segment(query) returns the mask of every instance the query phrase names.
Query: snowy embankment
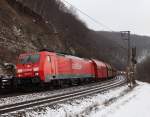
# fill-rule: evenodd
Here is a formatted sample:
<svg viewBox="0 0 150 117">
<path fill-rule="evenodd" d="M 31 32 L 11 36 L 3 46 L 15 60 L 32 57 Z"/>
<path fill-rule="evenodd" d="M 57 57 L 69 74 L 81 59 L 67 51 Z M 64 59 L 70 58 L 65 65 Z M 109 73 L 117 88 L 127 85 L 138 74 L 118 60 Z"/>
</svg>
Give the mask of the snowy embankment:
<svg viewBox="0 0 150 117">
<path fill-rule="evenodd" d="M 149 102 L 150 96 L 150 84 L 139 82 L 138 83 L 139 85 L 133 89 L 128 88 L 127 86 L 123 86 L 115 89 L 109 90 L 109 91 L 79 99 L 68 101 L 64 103 L 58 104 L 54 106 L 43 108 L 38 109 L 30 111 L 26 111 L 25 115 L 27 116 L 46 117 L 150 117 L 150 110 L 149 112 L 150 106 L 150 100 Z"/>
</svg>

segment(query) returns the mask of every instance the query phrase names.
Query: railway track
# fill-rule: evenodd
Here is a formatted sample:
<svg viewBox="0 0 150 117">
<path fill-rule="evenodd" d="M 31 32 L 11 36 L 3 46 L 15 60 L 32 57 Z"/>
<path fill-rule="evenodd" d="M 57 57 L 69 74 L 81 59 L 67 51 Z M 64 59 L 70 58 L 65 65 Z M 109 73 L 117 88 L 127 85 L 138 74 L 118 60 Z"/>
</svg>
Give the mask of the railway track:
<svg viewBox="0 0 150 117">
<path fill-rule="evenodd" d="M 54 92 L 61 92 L 69 90 L 69 89 L 74 90 L 77 88 L 80 89 L 78 88 L 85 87 L 90 86 L 90 87 L 94 85 L 101 84 L 99 83 L 104 83 L 109 81 L 113 79 L 107 79 L 107 80 L 99 82 L 94 83 L 96 82 L 94 82 L 86 84 L 78 85 L 67 86 L 60 88 L 62 89 L 57 88 L 59 89 L 52 88 L 50 89 L 46 89 L 42 91 L 40 90 L 24 92 L 20 91 L 13 91 L 12 93 L 12 91 L 8 93 L 5 94 L 1 93 L 0 94 L 0 99 L 3 98 L 8 98 L 20 96 L 32 95 L 30 94 L 34 95 L 32 94 L 37 95 L 35 94 L 39 95 L 37 94 L 49 93 L 50 92 L 54 94 Z M 115 79 L 114 77 L 113 81 Z"/>
<path fill-rule="evenodd" d="M 28 91 L 24 92 L 26 91 L 23 92 L 18 90 L 19 91 L 13 91 L 12 93 L 12 91 L 7 94 L 8 93 L 4 94 L 0 92 L 0 98 L 5 98 L 18 96 L 29 95 L 35 93 L 40 93 L 48 91 L 54 91 L 52 92 L 57 91 L 61 90 L 58 88 L 59 89 L 51 88 L 53 89 L 46 89 L 43 91 L 39 90 L 33 91 Z M 83 86 L 88 87 L 86 86 L 91 86 L 103 83 L 116 79 L 116 77 L 112 79 L 108 79 L 104 81 L 98 82 L 94 83 L 96 82 L 92 82 L 87 84 L 82 84 L 82 86 Z M 75 87 L 80 88 L 81 86 L 81 85 L 73 85 L 71 86 L 63 87 L 61 88 L 68 90 L 66 89 L 73 88 L 77 88 Z"/>
<path fill-rule="evenodd" d="M 126 83 L 126 79 L 123 77 L 119 77 L 115 78 L 106 82 L 92 86 L 87 88 L 81 89 L 67 93 L 55 95 L 54 96 L 50 96 L 38 99 L 26 101 L 18 103 L 12 104 L 1 106 L 0 107 L 0 115 L 7 114 L 5 113 L 10 113 L 12 112 L 21 110 L 33 107 L 33 108 L 36 107 L 47 106 L 62 102 L 68 100 L 81 97 L 97 93 L 105 91 L 116 87 L 122 85 Z"/>
</svg>

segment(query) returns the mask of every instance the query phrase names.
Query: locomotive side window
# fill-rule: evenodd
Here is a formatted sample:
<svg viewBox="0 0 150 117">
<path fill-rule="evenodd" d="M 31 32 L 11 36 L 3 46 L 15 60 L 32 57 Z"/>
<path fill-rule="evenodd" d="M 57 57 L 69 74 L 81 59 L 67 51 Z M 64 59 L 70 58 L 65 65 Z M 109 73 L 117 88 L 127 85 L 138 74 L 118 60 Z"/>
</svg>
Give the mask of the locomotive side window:
<svg viewBox="0 0 150 117">
<path fill-rule="evenodd" d="M 47 56 L 47 60 L 50 64 L 51 60 L 50 56 Z"/>
</svg>

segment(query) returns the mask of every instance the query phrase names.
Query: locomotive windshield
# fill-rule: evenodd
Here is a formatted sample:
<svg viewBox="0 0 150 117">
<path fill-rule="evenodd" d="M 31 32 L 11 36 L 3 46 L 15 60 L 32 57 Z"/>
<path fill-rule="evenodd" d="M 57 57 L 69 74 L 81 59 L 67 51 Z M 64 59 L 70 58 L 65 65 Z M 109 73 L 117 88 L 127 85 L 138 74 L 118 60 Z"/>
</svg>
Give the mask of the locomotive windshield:
<svg viewBox="0 0 150 117">
<path fill-rule="evenodd" d="M 28 64 L 33 63 L 33 64 L 38 62 L 40 58 L 40 55 L 38 54 L 35 54 L 31 55 L 27 55 L 20 58 L 19 63 L 22 64 Z"/>
</svg>

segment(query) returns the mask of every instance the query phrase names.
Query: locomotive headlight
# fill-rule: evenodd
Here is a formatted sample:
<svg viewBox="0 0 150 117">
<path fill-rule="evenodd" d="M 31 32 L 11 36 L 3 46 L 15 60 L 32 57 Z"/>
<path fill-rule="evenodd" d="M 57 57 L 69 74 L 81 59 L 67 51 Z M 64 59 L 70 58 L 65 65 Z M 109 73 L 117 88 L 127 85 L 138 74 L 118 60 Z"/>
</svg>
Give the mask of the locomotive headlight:
<svg viewBox="0 0 150 117">
<path fill-rule="evenodd" d="M 18 73 L 22 73 L 24 71 L 22 69 L 18 69 L 17 72 Z"/>
<path fill-rule="evenodd" d="M 39 67 L 34 67 L 36 68 L 33 68 L 34 73 L 35 72 L 39 71 Z"/>
<path fill-rule="evenodd" d="M 38 76 L 39 74 L 40 73 L 35 73 L 35 76 Z"/>
</svg>

